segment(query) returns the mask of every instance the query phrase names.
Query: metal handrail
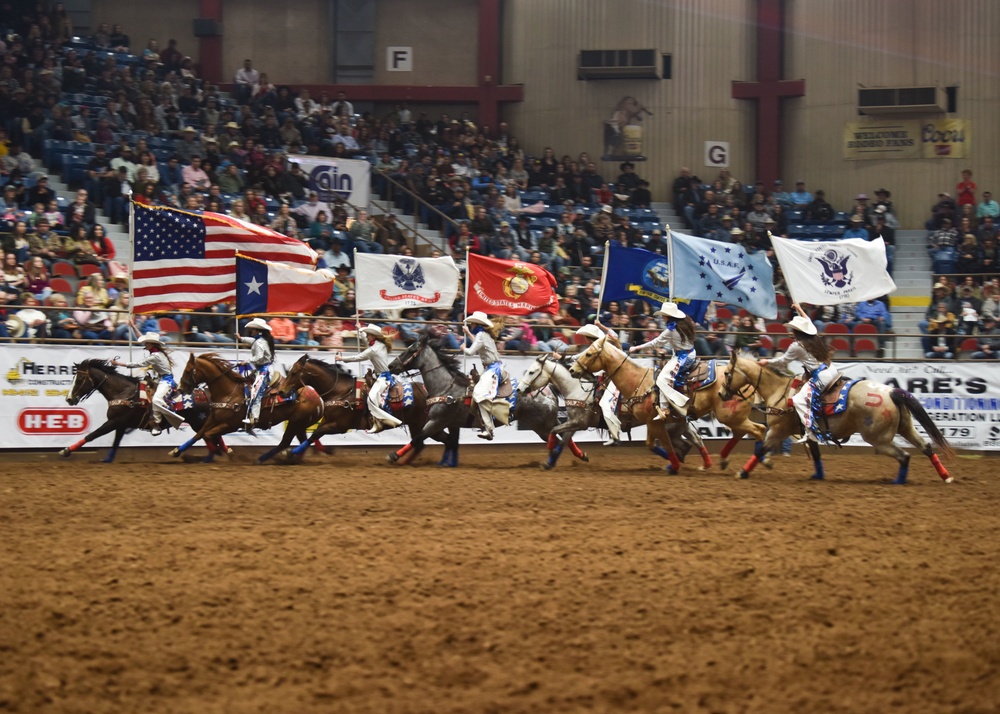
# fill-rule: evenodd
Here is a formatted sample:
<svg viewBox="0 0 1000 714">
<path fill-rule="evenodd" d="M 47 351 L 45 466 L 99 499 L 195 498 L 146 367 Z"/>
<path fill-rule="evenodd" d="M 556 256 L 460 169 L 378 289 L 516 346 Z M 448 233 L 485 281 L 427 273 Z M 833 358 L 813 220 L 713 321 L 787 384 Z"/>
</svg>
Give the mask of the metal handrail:
<svg viewBox="0 0 1000 714">
<path fill-rule="evenodd" d="M 413 198 L 417 204 L 425 206 L 442 218 L 442 220 L 451 223 L 457 232 L 459 228 L 459 223 L 445 214 L 436 207 L 394 179 L 389 174 L 383 173 L 381 175 L 387 182 L 390 187 L 395 186 L 400 192 Z M 388 200 L 392 200 L 391 192 Z"/>
</svg>

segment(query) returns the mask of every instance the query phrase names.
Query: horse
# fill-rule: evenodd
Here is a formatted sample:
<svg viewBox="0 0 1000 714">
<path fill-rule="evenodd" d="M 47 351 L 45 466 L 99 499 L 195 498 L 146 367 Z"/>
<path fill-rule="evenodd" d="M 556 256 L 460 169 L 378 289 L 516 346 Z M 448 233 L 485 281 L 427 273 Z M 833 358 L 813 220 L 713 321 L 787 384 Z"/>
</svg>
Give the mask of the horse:
<svg viewBox="0 0 1000 714">
<path fill-rule="evenodd" d="M 187 392 L 194 384 L 205 383 L 209 394 L 210 408 L 206 421 L 198 430 L 194 437 L 170 452 L 171 456 L 178 457 L 200 438 L 217 436 L 241 429 L 243 417 L 246 412 L 247 402 L 244 389 L 246 382 L 233 368 L 230 362 L 214 352 L 197 356 L 190 355 L 181 378 L 180 389 Z M 286 429 L 278 446 L 261 454 L 257 462 L 262 463 L 289 446 L 295 436 L 302 442 L 306 441 L 306 428 L 319 421 L 323 414 L 322 401 L 313 387 L 303 387 L 286 399 L 272 393 L 265 397 L 258 425 L 263 429 L 288 421 Z"/>
<path fill-rule="evenodd" d="M 97 391 L 108 401 L 107 419 L 105 423 L 75 443 L 60 450 L 59 454 L 66 458 L 84 445 L 114 430 L 115 434 L 112 447 L 101 462 L 113 463 L 123 437 L 127 431 L 146 428 L 149 421 L 149 402 L 140 402 L 139 397 L 139 379 L 120 373 L 108 361 L 99 359 L 87 359 L 75 365 L 75 376 L 66 402 L 73 407 Z M 202 425 L 206 417 L 205 411 L 194 407 L 177 412 L 195 428 Z M 221 437 L 205 440 L 210 454 L 230 452 Z"/>
<path fill-rule="evenodd" d="M 554 428 L 552 434 L 563 437 L 572 443 L 572 436 L 578 431 L 598 427 L 601 422 L 600 411 L 596 402 L 597 384 L 573 376 L 562 361 L 546 353 L 536 359 L 521 378 L 518 388 L 521 395 L 539 390 L 550 384 L 564 397 L 567 410 L 567 420 Z M 685 453 L 693 445 L 697 446 L 703 458 L 703 464 L 699 470 L 711 468 L 712 460 L 694 426 L 688 423 L 676 421 L 666 425 L 673 442 L 687 436 L 688 441 L 679 441 L 684 445 L 680 450 Z M 546 470 L 554 468 L 562 451 L 562 444 L 549 445 L 549 457 L 541 467 Z M 634 426 L 631 413 L 625 415 L 622 427 L 627 430 Z"/>
<path fill-rule="evenodd" d="M 303 355 L 292 366 L 283 381 L 279 391 L 286 392 L 308 386 L 314 388 L 322 399 L 324 408 L 322 420 L 307 440 L 291 450 L 289 457 L 296 457 L 302 454 L 312 442 L 327 434 L 341 434 L 351 429 L 358 429 L 367 427 L 369 413 L 364 389 L 357 395 L 355 376 L 338 364 L 333 364 Z M 426 390 L 422 384 L 415 382 L 412 386 L 412 402 L 393 412 L 413 432 L 421 430 L 426 422 Z"/>
<path fill-rule="evenodd" d="M 855 380 L 844 386 L 842 377 L 825 393 L 837 399 L 843 386 L 848 389 L 845 409 L 841 412 L 817 417 L 823 421 L 823 429 L 837 445 L 857 433 L 880 454 L 894 457 L 900 466 L 894 484 L 907 483 L 910 455 L 892 442 L 898 434 L 928 457 L 939 476 L 946 483 L 952 483 L 953 479 L 933 449 L 936 445 L 947 458 L 954 455 L 953 449 L 919 402 L 911 393 L 866 379 Z M 785 438 L 802 433 L 803 427 L 789 399 L 802 380 L 781 374 L 752 360 L 740 358 L 727 375 L 725 388 L 732 395 L 750 386 L 759 394 L 768 417 L 768 427 L 763 445 L 764 453 L 771 453 L 778 449 Z M 825 474 L 818 443 L 809 442 L 808 446 L 814 465 L 813 480 L 824 480 Z M 748 478 L 760 457 L 755 452 L 737 474 L 738 478 Z M 931 442 L 924 440 L 914 428 L 914 418 L 931 438 Z"/>
<path fill-rule="evenodd" d="M 602 338 L 590 346 L 570 369 L 573 373 L 604 370 L 616 384 L 623 395 L 627 393 L 632 395 L 623 404 L 623 411 L 635 410 L 636 423 L 663 424 L 663 421 L 654 421 L 655 407 L 650 397 L 654 389 L 653 369 L 643 367 L 629 358 L 620 348 Z M 720 463 L 722 469 L 726 469 L 730 452 L 746 434 L 751 434 L 758 445 L 754 446 L 758 451 L 765 432 L 764 426 L 751 420 L 752 403 L 746 399 L 729 397 L 724 399 L 720 370 L 723 374 L 728 366 L 724 363 L 715 360 L 716 380 L 703 388 L 696 388 L 690 396 L 687 416 L 696 419 L 711 416 L 731 430 L 733 435 L 722 448 Z M 667 469 L 670 473 L 676 473 L 680 466 L 670 457 L 671 447 L 667 447 L 666 456 L 654 447 L 647 431 L 647 444 L 653 452 L 671 461 Z"/>
<path fill-rule="evenodd" d="M 389 463 L 395 463 L 412 451 L 416 452 L 411 459 L 422 451 L 429 436 L 444 441 L 445 450 L 439 465 L 445 467 L 456 467 L 458 463 L 459 435 L 461 428 L 474 426 L 474 408 L 464 400 L 470 395 L 471 379 L 462 370 L 455 357 L 445 352 L 444 344 L 425 333 L 389 364 L 392 374 L 416 370 L 420 372 L 428 394 L 428 407 L 427 422 L 419 432 L 411 431 L 411 441 L 386 457 Z M 518 421 L 519 425 L 536 433 L 544 441 L 552 440 L 551 433 L 558 422 L 558 403 L 553 396 L 543 393 L 518 399 L 510 421 Z M 571 443 L 571 449 L 579 449 Z"/>
</svg>

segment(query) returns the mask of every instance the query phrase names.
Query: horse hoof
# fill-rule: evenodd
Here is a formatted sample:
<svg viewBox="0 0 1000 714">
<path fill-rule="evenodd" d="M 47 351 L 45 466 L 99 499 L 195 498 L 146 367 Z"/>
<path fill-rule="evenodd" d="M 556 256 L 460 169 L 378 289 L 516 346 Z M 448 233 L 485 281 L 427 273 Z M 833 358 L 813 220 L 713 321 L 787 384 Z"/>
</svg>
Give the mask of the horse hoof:
<svg viewBox="0 0 1000 714">
<path fill-rule="evenodd" d="M 825 476 L 820 474 L 815 474 L 815 473 L 809 477 L 809 480 L 821 481 L 825 480 Z"/>
<path fill-rule="evenodd" d="M 697 467 L 697 471 L 701 472 L 705 472 L 711 470 L 711 467 L 702 465 L 702 466 Z"/>
<path fill-rule="evenodd" d="M 111 457 L 106 457 L 102 459 L 101 458 L 101 463 L 104 463 L 109 464 L 113 462 L 115 458 Z"/>
<path fill-rule="evenodd" d="M 744 470 L 741 470 L 734 475 L 736 479 L 746 480 L 750 478 L 750 473 Z"/>
<path fill-rule="evenodd" d="M 399 461 L 399 456 L 394 452 L 390 452 L 385 458 L 386 462 L 390 464 L 395 464 Z"/>
<path fill-rule="evenodd" d="M 69 448 L 64 448 L 58 452 L 60 456 L 67 458 L 71 455 L 72 452 L 71 452 Z"/>
<path fill-rule="evenodd" d="M 169 456 L 176 458 L 180 456 L 181 452 L 180 453 L 179 449 L 175 448 L 169 452 Z"/>
<path fill-rule="evenodd" d="M 583 452 L 581 458 L 580 456 L 580 460 L 586 463 L 589 463 L 589 456 L 587 452 Z"/>
<path fill-rule="evenodd" d="M 950 476 L 945 479 L 944 478 L 944 483 L 948 484 L 949 483 L 953 483 L 955 478 Z"/>
<path fill-rule="evenodd" d="M 769 456 L 762 460 L 761 462 L 764 467 L 768 469 L 773 469 L 774 466 L 773 459 Z"/>
<path fill-rule="evenodd" d="M 665 469 L 669 475 L 676 475 L 679 473 L 679 469 L 675 469 L 671 466 L 667 466 Z"/>
<path fill-rule="evenodd" d="M 544 462 L 540 464 L 540 469 L 544 471 L 548 471 L 552 469 L 553 465 L 546 462 Z"/>
<path fill-rule="evenodd" d="M 720 470 L 726 471 L 725 470 L 727 469 L 728 465 L 728 459 L 722 459 L 720 462 Z"/>
<path fill-rule="evenodd" d="M 201 462 L 202 463 L 209 464 L 214 462 L 214 456 L 210 454 L 204 458 Z"/>
</svg>

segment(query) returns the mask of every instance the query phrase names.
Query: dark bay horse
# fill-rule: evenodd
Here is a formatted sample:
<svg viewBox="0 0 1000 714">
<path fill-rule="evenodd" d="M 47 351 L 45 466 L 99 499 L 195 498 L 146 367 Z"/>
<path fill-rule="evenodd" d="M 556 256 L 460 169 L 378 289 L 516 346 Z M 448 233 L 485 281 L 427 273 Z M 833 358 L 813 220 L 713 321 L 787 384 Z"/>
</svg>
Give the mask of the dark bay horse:
<svg viewBox="0 0 1000 714">
<path fill-rule="evenodd" d="M 952 448 L 916 398 L 907 391 L 862 378 L 849 389 L 846 409 L 840 413 L 822 417 L 824 430 L 837 442 L 843 442 L 857 432 L 877 453 L 893 457 L 900 465 L 894 484 L 906 484 L 910 455 L 892 442 L 898 434 L 928 457 L 941 479 L 946 483 L 954 481 L 933 449 L 935 445 L 947 456 L 953 455 Z M 764 442 L 764 452 L 774 453 L 786 437 L 802 433 L 803 427 L 789 400 L 797 388 L 797 380 L 779 373 L 752 360 L 740 358 L 726 378 L 726 390 L 733 395 L 750 384 L 763 399 L 768 419 L 768 427 Z M 814 463 L 815 471 L 811 479 L 824 480 L 825 474 L 818 444 L 810 442 L 808 446 Z M 736 476 L 747 479 L 759 458 L 755 453 Z M 915 419 L 931 438 L 932 444 L 921 437 L 914 427 Z"/>
<path fill-rule="evenodd" d="M 368 427 L 369 419 L 365 390 L 357 396 L 356 389 L 357 378 L 339 364 L 330 363 L 303 355 L 291 367 L 281 386 L 282 393 L 307 386 L 316 390 L 323 402 L 323 415 L 322 420 L 307 440 L 291 450 L 290 457 L 296 457 L 302 454 L 312 442 L 327 434 L 344 434 L 350 429 L 362 429 Z M 412 386 L 413 402 L 392 413 L 414 433 L 422 430 L 426 420 L 426 390 L 422 384 L 415 382 Z"/>
<path fill-rule="evenodd" d="M 439 438 L 445 442 L 445 451 L 439 466 L 454 467 L 458 465 L 459 434 L 461 428 L 474 426 L 473 409 L 465 401 L 471 383 L 469 375 L 465 374 L 454 356 L 444 351 L 444 346 L 425 333 L 392 361 L 390 370 L 394 375 L 418 369 L 428 392 L 428 409 L 427 422 L 419 432 L 411 432 L 411 441 L 386 458 L 393 464 L 414 450 L 413 459 L 424 449 L 426 438 Z M 558 422 L 558 403 L 554 397 L 545 393 L 519 397 L 510 422 L 517 420 L 519 426 L 535 432 L 544 442 L 549 439 L 552 430 Z"/>
<path fill-rule="evenodd" d="M 179 456 L 201 438 L 212 438 L 241 429 L 247 405 L 244 389 L 246 382 L 235 370 L 229 361 L 214 352 L 197 356 L 190 354 L 180 382 L 180 390 L 185 391 L 202 382 L 207 386 L 210 401 L 208 416 L 205 422 L 191 439 L 170 452 L 170 456 Z M 312 387 L 302 387 L 290 398 L 278 399 L 271 395 L 265 397 L 258 423 L 259 428 L 266 429 L 287 421 L 286 429 L 278 446 L 265 452 L 257 459 L 262 463 L 290 445 L 293 438 L 298 437 L 301 442 L 306 442 L 306 431 L 309 426 L 319 421 L 323 414 L 322 400 Z"/>
<path fill-rule="evenodd" d="M 99 392 L 108 401 L 107 421 L 82 439 L 59 452 L 61 456 L 67 457 L 86 444 L 108 433 L 115 432 L 113 445 L 102 461 L 109 464 L 113 461 L 125 433 L 134 429 L 146 429 L 149 418 L 149 402 L 139 402 L 139 379 L 120 373 L 107 360 L 89 359 L 75 365 L 76 371 L 67 402 L 71 405 L 76 405 L 95 392 Z M 195 430 L 202 425 L 207 415 L 205 411 L 193 408 L 178 412 Z M 206 441 L 210 456 L 216 453 L 226 454 L 228 450 L 220 436 Z"/>
</svg>

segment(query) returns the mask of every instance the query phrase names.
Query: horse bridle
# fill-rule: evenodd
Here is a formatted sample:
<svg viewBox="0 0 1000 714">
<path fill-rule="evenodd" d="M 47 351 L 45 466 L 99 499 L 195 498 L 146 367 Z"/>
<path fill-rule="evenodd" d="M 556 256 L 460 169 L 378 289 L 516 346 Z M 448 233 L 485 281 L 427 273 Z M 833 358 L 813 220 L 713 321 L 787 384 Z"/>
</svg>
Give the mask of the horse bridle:
<svg viewBox="0 0 1000 714">
<path fill-rule="evenodd" d="M 108 379 L 108 375 L 103 373 L 103 379 L 98 382 L 92 375 L 91 371 L 89 368 L 83 372 L 78 370 L 75 374 L 80 375 L 82 372 L 91 385 L 91 388 L 76 398 L 78 401 L 82 401 L 91 395 L 96 391 L 99 391 L 101 385 Z"/>
<path fill-rule="evenodd" d="M 751 384 L 751 377 L 735 362 L 733 368 L 727 371 L 726 379 L 723 385 L 723 394 L 721 395 L 724 400 L 735 397 L 744 401 L 750 401 L 753 393 L 761 395 L 760 385 L 764 369 L 769 368 L 762 365 L 755 383 Z M 738 370 L 747 380 L 747 384 L 743 385 L 734 395 L 731 389 L 732 373 Z M 769 404 L 762 396 L 763 407 L 753 406 L 767 414 L 780 414 L 788 411 L 776 405 Z M 788 388 L 794 377 L 788 379 L 782 394 L 787 394 Z M 749 397 L 745 392 L 748 388 L 753 390 Z"/>
</svg>

